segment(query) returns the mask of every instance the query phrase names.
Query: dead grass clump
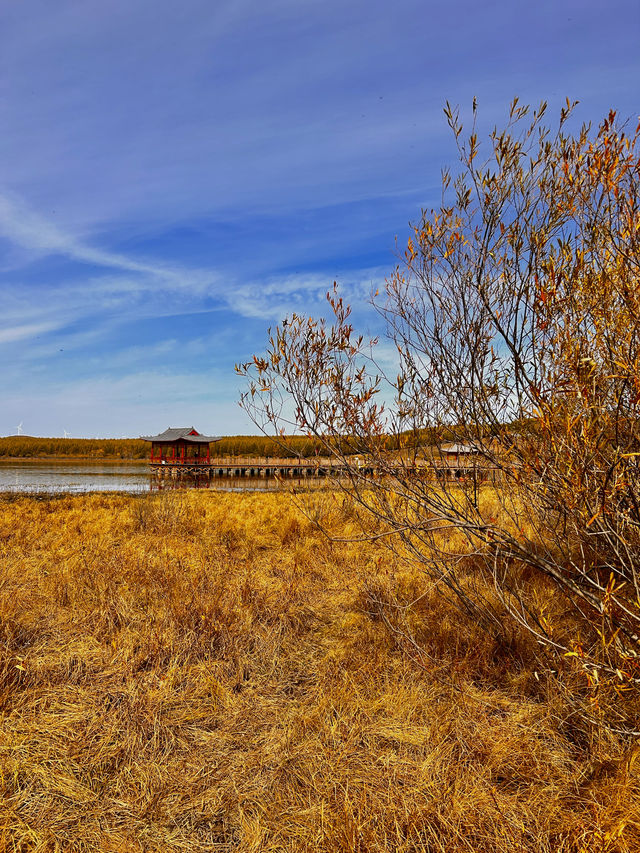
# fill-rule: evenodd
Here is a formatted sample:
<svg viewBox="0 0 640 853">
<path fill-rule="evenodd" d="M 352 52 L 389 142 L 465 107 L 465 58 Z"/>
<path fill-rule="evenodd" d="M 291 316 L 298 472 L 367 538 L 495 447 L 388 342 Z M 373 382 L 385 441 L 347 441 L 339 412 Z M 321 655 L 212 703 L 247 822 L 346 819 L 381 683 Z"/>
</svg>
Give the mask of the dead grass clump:
<svg viewBox="0 0 640 853">
<path fill-rule="evenodd" d="M 444 601 L 419 573 L 377 544 L 331 543 L 281 495 L 238 495 L 194 492 L 150 497 L 103 496 L 69 497 L 46 503 L 25 498 L 0 503 L 0 848 L 15 851 L 385 851 L 587 852 L 630 853 L 640 848 L 640 760 L 633 746 L 594 728 L 579 730 L 552 677 L 534 673 L 535 653 L 519 635 L 490 636 Z M 358 522 L 330 495 L 317 496 L 339 532 L 354 532 Z"/>
</svg>

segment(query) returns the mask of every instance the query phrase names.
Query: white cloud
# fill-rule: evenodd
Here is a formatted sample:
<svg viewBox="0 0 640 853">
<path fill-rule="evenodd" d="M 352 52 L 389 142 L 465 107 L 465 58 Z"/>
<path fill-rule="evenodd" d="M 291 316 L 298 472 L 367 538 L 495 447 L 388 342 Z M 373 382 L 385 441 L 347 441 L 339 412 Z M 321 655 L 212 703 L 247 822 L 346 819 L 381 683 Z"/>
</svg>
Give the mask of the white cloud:
<svg viewBox="0 0 640 853">
<path fill-rule="evenodd" d="M 383 286 L 385 270 L 378 268 L 361 270 L 344 271 L 331 276 L 327 274 L 315 274 L 293 275 L 271 278 L 262 282 L 254 281 L 236 286 L 228 299 L 229 306 L 240 315 L 268 321 L 278 321 L 294 313 L 313 316 L 328 315 L 330 311 L 325 295 L 332 290 L 334 280 L 338 283 L 340 296 L 348 303 L 362 307 L 377 289 Z"/>
<path fill-rule="evenodd" d="M 0 329 L 0 345 L 5 344 L 12 344 L 17 342 L 26 340 L 51 331 L 56 328 L 56 324 L 44 322 L 40 323 L 17 326 L 9 328 Z"/>
</svg>

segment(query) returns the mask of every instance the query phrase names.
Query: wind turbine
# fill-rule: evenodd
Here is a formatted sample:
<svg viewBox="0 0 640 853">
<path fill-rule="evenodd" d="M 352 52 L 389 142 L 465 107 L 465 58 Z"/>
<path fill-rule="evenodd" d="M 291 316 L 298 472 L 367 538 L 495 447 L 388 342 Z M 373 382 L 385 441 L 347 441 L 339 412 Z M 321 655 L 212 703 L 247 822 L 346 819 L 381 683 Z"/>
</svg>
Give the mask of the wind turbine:
<svg viewBox="0 0 640 853">
<path fill-rule="evenodd" d="M 20 423 L 17 428 L 17 435 L 21 435 L 23 434 L 22 425 L 23 427 L 23 422 L 20 422 Z"/>
<path fill-rule="evenodd" d="M 70 437 L 70 435 L 67 431 L 66 429 L 62 431 L 64 432 L 64 438 L 66 439 Z"/>
</svg>

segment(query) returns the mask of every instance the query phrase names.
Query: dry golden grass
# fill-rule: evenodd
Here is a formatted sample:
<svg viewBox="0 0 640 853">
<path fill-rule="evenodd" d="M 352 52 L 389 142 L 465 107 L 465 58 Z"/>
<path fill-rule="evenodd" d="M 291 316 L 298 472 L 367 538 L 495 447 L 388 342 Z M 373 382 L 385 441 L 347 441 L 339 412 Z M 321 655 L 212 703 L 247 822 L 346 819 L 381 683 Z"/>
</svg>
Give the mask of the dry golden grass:
<svg viewBox="0 0 640 853">
<path fill-rule="evenodd" d="M 418 571 L 397 563 L 382 545 L 331 544 L 281 495 L 186 492 L 142 497 L 96 495 L 45 500 L 18 498 L 0 504 L 0 847 L 15 851 L 487 851 L 640 851 L 640 759 L 629 745 L 575 725 L 552 683 L 534 678 L 527 638 L 514 634 L 507 647 L 487 637 L 429 590 Z M 411 614 L 411 630 L 425 652 L 421 667 L 378 615 L 375 596 L 399 600 L 428 592 Z M 328 505 L 336 531 L 353 532 L 349 511 L 328 494 L 312 498 Z"/>
</svg>

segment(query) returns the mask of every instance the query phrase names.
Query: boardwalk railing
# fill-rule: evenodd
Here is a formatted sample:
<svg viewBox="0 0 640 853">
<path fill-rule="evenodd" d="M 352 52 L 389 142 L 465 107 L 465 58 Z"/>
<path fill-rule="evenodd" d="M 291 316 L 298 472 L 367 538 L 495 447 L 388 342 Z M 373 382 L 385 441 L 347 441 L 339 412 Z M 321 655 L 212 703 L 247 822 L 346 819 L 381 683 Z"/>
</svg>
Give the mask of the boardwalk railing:
<svg viewBox="0 0 640 853">
<path fill-rule="evenodd" d="M 325 477 L 332 473 L 341 474 L 346 467 L 335 461 L 325 458 L 317 458 L 306 460 L 259 457 L 224 457 L 207 460 L 197 459 L 187 459 L 183 461 L 165 460 L 161 462 L 154 459 L 151 463 L 151 470 L 155 475 L 177 477 L 181 476 L 226 477 Z"/>
<path fill-rule="evenodd" d="M 356 459 L 348 465 L 337 460 L 326 457 L 315 457 L 307 459 L 259 457 L 223 457 L 207 459 L 163 460 L 151 460 L 151 470 L 157 477 L 171 477 L 242 478 L 246 477 L 275 478 L 322 478 L 330 476 L 347 476 L 355 472 L 366 477 L 390 476 L 411 474 L 424 479 L 453 482 L 458 481 L 497 482 L 498 469 L 471 463 L 467 460 L 460 464 L 449 462 L 437 463 L 426 460 L 414 464 L 400 458 L 396 464 L 388 462 L 378 468 L 367 461 L 360 463 Z"/>
</svg>

